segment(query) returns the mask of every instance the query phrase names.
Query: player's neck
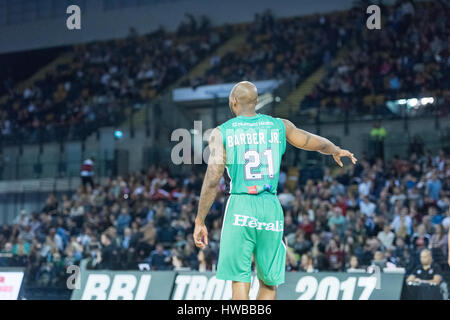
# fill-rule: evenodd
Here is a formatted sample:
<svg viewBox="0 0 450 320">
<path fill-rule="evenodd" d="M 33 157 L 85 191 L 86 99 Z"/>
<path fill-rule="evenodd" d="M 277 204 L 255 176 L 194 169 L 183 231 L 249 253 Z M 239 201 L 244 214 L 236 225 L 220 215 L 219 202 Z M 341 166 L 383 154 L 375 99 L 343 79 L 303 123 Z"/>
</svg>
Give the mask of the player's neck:
<svg viewBox="0 0 450 320">
<path fill-rule="evenodd" d="M 245 111 L 243 112 L 242 112 L 238 114 L 237 115 L 237 116 L 252 117 L 256 116 L 258 114 L 254 111 Z"/>
</svg>

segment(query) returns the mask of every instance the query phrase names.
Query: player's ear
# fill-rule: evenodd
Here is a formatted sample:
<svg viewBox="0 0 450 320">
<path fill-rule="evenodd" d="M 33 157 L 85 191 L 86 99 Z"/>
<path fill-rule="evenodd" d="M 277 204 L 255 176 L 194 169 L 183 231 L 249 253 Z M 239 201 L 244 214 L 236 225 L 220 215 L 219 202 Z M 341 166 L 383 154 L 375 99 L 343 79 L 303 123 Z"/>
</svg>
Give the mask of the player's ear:
<svg viewBox="0 0 450 320">
<path fill-rule="evenodd" d="M 234 97 L 234 104 L 233 106 L 234 112 L 237 116 L 238 111 L 241 111 L 237 109 L 239 109 L 239 105 L 237 97 Z"/>
</svg>

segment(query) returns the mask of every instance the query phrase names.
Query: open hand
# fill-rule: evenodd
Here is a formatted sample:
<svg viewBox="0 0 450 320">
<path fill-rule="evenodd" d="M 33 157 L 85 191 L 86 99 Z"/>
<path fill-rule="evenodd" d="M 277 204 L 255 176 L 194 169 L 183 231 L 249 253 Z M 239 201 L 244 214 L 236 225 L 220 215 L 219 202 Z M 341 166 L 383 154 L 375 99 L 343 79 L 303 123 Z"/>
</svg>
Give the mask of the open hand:
<svg viewBox="0 0 450 320">
<path fill-rule="evenodd" d="M 337 162 L 340 167 L 344 167 L 340 158 L 343 157 L 349 157 L 354 165 L 355 163 L 356 165 L 357 160 L 351 152 L 347 150 L 341 149 L 339 147 L 339 152 L 333 155 L 334 160 Z"/>
</svg>

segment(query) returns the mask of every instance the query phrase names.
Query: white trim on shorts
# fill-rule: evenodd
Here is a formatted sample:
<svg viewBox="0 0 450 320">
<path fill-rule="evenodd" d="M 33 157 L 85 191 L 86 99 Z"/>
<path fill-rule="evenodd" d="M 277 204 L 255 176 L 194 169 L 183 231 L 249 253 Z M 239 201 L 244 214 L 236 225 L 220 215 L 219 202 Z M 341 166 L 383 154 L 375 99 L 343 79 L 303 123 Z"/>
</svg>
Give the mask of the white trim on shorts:
<svg viewBox="0 0 450 320">
<path fill-rule="evenodd" d="M 221 231 L 220 240 L 222 239 L 223 229 L 225 224 L 228 207 L 229 201 L 230 203 L 231 194 L 232 184 L 232 180 L 228 170 L 228 167 L 225 166 L 227 174 L 230 180 L 230 194 L 229 194 L 225 208 Z"/>
</svg>

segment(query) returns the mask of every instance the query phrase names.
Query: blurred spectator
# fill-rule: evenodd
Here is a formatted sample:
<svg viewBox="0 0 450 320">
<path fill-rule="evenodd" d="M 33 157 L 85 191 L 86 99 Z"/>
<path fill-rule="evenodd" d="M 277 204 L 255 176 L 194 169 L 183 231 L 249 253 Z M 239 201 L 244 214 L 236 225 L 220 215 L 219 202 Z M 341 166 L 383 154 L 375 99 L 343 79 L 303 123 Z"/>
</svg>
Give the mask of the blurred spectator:
<svg viewBox="0 0 450 320">
<path fill-rule="evenodd" d="M 334 207 L 336 208 L 333 208 L 333 215 L 329 218 L 328 223 L 328 225 L 330 229 L 334 229 L 341 235 L 343 235 L 345 231 L 346 227 L 346 222 L 347 224 L 345 217 L 343 217 L 342 213 L 342 209 L 338 207 Z"/>
<path fill-rule="evenodd" d="M 383 231 L 379 232 L 377 236 L 380 241 L 385 249 L 388 249 L 392 247 L 395 237 L 395 235 L 391 230 L 389 225 L 385 225 L 383 229 Z"/>
<path fill-rule="evenodd" d="M 421 265 L 416 268 L 412 273 L 406 280 L 408 282 L 423 282 L 435 284 L 439 285 L 442 280 L 442 273 L 441 269 L 438 265 L 433 262 L 431 252 L 427 249 L 423 249 L 420 254 L 420 261 Z"/>
<path fill-rule="evenodd" d="M 301 261 L 298 272 L 299 271 L 311 273 L 309 272 L 316 272 L 316 271 L 313 265 L 313 261 L 311 255 L 306 253 L 301 256 Z"/>
<path fill-rule="evenodd" d="M 80 174 L 82 182 L 83 187 L 85 188 L 88 183 L 93 190 L 94 187 L 94 180 L 93 182 L 94 174 L 94 169 L 95 159 L 96 158 L 93 157 L 85 159 L 82 164 Z"/>
<path fill-rule="evenodd" d="M 373 146 L 374 154 L 374 158 L 379 158 L 383 160 L 384 158 L 384 141 L 386 138 L 386 130 L 382 125 L 380 121 L 377 121 L 374 125 L 370 132 L 371 141 Z M 395 78 L 397 81 L 398 82 L 398 78 Z"/>
<path fill-rule="evenodd" d="M 353 255 L 350 258 L 348 265 L 347 272 L 351 272 L 361 270 L 359 267 L 359 262 L 357 256 Z"/>
<path fill-rule="evenodd" d="M 170 269 L 170 265 L 171 259 L 167 252 L 164 250 L 162 245 L 161 244 L 157 244 L 155 250 L 151 252 L 150 258 L 150 262 L 151 270 L 168 270 Z"/>
<path fill-rule="evenodd" d="M 340 271 L 341 269 L 344 265 L 344 254 L 343 250 L 339 247 L 336 241 L 337 240 L 331 239 L 329 242 L 326 252 L 326 254 L 328 261 L 331 270 L 336 271 Z"/>
<path fill-rule="evenodd" d="M 101 243 L 103 247 L 100 255 L 98 259 L 98 264 L 99 262 L 98 269 L 105 269 L 116 270 L 120 261 L 119 252 L 117 247 L 110 234 L 104 232 L 101 236 Z"/>
<path fill-rule="evenodd" d="M 439 224 L 435 226 L 435 233 L 431 237 L 429 248 L 432 254 L 433 260 L 437 264 L 441 266 L 441 268 L 446 269 L 446 261 L 445 257 L 447 257 L 449 248 L 448 247 L 448 236 L 443 226 Z"/>
</svg>

